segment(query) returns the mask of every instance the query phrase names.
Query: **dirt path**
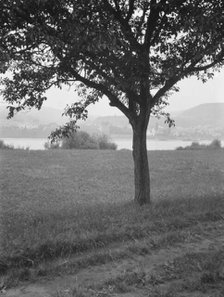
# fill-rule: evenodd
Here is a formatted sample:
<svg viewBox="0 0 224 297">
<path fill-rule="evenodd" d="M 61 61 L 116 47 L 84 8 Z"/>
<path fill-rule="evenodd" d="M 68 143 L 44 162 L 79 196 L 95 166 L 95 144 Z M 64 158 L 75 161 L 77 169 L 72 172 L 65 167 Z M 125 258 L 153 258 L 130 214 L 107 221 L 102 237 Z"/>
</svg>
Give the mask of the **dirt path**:
<svg viewBox="0 0 224 297">
<path fill-rule="evenodd" d="M 169 264 L 168 262 L 187 253 L 208 252 L 206 251 L 219 249 L 224 246 L 224 238 L 223 225 L 219 225 L 221 226 L 209 231 L 205 238 L 202 238 L 194 242 L 188 242 L 176 245 L 175 247 L 161 249 L 152 254 L 143 256 L 134 256 L 130 258 L 97 266 L 92 266 L 88 268 L 80 270 L 76 275 L 67 275 L 62 277 L 58 277 L 52 280 L 48 280 L 44 279 L 35 283 L 25 284 L 19 287 L 10 289 L 0 294 L 1 296 L 10 297 L 47 297 L 56 296 L 57 292 L 62 292 L 66 297 L 66 292 L 68 293 L 70 289 L 75 287 L 80 288 L 87 288 L 93 285 L 102 285 L 107 281 L 115 278 L 127 272 L 144 271 L 148 275 L 152 273 L 158 265 L 165 264 Z M 138 290 L 139 291 L 121 295 L 124 297 L 137 297 L 146 296 L 144 291 Z"/>
</svg>

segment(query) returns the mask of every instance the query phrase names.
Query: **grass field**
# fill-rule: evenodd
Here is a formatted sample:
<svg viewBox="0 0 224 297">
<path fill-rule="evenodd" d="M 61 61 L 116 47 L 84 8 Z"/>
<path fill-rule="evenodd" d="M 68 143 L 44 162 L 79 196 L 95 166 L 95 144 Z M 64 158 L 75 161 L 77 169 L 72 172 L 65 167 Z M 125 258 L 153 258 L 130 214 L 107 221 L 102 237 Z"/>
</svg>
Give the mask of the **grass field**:
<svg viewBox="0 0 224 297">
<path fill-rule="evenodd" d="M 1 196 L 0 221 L 1 225 L 0 268 L 0 285 L 7 288 L 18 286 L 24 281 L 33 293 L 29 296 L 43 296 L 34 294 L 35 289 L 41 291 L 37 284 L 45 280 L 46 296 L 51 296 L 54 281 L 47 283 L 46 279 L 53 278 L 57 283 L 57 291 L 54 296 L 120 296 L 161 296 L 165 297 L 178 296 L 224 296 L 224 271 L 220 270 L 224 262 L 224 151 L 158 151 L 149 153 L 152 190 L 152 204 L 141 208 L 133 204 L 133 167 L 131 151 L 65 151 L 61 150 L 43 151 L 1 150 Z M 74 274 L 77 278 L 74 285 Z M 36 285 L 30 285 L 34 280 Z"/>
</svg>

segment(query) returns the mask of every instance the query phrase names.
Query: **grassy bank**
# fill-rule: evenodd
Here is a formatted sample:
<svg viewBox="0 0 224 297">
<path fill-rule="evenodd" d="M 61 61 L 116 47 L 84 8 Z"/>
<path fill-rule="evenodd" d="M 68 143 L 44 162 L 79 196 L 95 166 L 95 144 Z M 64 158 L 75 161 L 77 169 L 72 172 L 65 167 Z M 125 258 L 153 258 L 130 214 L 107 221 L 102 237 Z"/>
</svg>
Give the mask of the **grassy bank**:
<svg viewBox="0 0 224 297">
<path fill-rule="evenodd" d="M 151 172 L 153 204 L 142 208 L 138 208 L 132 204 L 133 187 L 133 166 L 131 152 L 87 151 L 1 151 L 1 229 L 0 272 L 9 283 L 15 284 L 15 281 L 35 278 L 46 275 L 56 275 L 73 272 L 85 267 L 128 257 L 130 253 L 135 254 L 150 253 L 154 250 L 180 242 L 184 242 L 188 237 L 205 232 L 209 226 L 223 219 L 224 201 L 223 197 L 224 189 L 224 156 L 222 151 L 184 151 L 150 152 L 149 156 Z"/>
</svg>

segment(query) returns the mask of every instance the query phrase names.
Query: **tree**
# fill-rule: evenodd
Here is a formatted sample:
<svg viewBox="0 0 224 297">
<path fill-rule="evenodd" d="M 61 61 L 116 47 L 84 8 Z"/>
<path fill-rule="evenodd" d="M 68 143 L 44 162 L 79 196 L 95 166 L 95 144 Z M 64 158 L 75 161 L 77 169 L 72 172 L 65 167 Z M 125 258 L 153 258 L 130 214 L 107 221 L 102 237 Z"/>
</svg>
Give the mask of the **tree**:
<svg viewBox="0 0 224 297">
<path fill-rule="evenodd" d="M 51 134 L 52 138 L 68 135 L 69 131 L 75 129 L 76 121 L 87 117 L 87 107 L 101 99 L 104 95 L 109 99 L 110 105 L 118 108 L 128 119 L 133 130 L 133 152 L 135 180 L 135 200 L 141 205 L 150 201 L 150 183 L 146 142 L 146 133 L 149 120 L 152 114 L 164 113 L 163 108 L 167 103 L 170 92 L 179 90 L 176 86 L 177 82 L 194 74 L 204 81 L 213 76 L 213 71 L 221 68 L 224 60 L 224 4 L 221 0 L 89 0 L 5 0 L 0 3 L 0 37 L 1 69 L 2 73 L 11 72 L 9 77 L 3 77 L 2 83 L 4 87 L 2 92 L 4 99 L 9 105 L 9 117 L 13 117 L 14 113 L 28 107 L 35 107 L 39 109 L 46 98 L 43 93 L 52 86 L 75 85 L 82 100 L 66 108 L 65 114 L 71 117 L 71 121 Z M 170 122 L 169 114 L 166 121 Z"/>
</svg>

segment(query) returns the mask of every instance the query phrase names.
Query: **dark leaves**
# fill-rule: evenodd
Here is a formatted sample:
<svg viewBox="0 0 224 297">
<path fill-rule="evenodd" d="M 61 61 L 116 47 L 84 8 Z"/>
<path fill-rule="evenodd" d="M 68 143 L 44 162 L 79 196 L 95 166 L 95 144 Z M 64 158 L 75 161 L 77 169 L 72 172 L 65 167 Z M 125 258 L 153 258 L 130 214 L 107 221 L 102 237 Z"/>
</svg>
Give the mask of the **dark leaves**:
<svg viewBox="0 0 224 297">
<path fill-rule="evenodd" d="M 76 121 L 69 121 L 69 122 L 62 126 L 58 128 L 50 134 L 49 138 L 51 142 L 52 143 L 56 143 L 61 139 L 68 137 L 74 133 L 79 127 L 76 125 Z"/>
<path fill-rule="evenodd" d="M 10 117 L 15 112 L 30 106 L 40 108 L 45 98 L 43 93 L 53 85 L 60 87 L 64 84 L 73 84 L 76 80 L 86 83 L 78 85 L 79 95 L 82 99 L 79 103 L 75 103 L 66 109 L 65 114 L 76 121 L 87 117 L 86 108 L 91 104 L 97 102 L 104 94 L 110 99 L 111 105 L 115 105 L 128 115 L 138 116 L 140 108 L 149 109 L 153 106 L 163 106 L 163 99 L 175 85 L 178 81 L 188 76 L 195 75 L 203 81 L 212 77 L 212 71 L 217 70 L 224 65 L 224 4 L 222 0 L 200 1 L 183 0 L 179 1 L 140 1 L 76 0 L 24 0 L 12 1 L 6 0 L 0 3 L 0 73 L 4 73 L 8 68 L 12 73 L 12 77 L 1 81 L 5 88 L 2 93 L 4 100 L 10 104 Z M 167 115 L 168 123 L 172 122 Z M 152 95 L 155 89 L 156 95 Z"/>
</svg>

